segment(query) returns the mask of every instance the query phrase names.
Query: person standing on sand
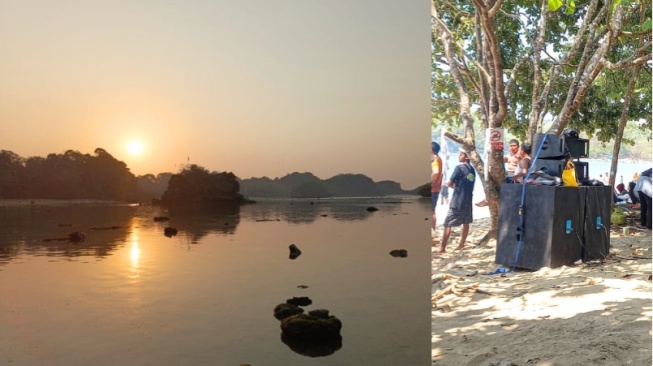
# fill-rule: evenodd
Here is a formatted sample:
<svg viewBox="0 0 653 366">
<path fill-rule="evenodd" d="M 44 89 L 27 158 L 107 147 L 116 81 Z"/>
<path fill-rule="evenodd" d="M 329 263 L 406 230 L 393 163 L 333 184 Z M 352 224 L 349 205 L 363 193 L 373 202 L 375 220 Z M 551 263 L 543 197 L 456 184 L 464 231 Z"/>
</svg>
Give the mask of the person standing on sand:
<svg viewBox="0 0 653 366">
<path fill-rule="evenodd" d="M 431 234 L 433 239 L 436 235 L 436 224 L 437 220 L 436 213 L 436 208 L 442 184 L 442 161 L 439 155 L 440 150 L 440 146 L 437 142 L 431 141 L 431 192 L 432 214 L 432 227 Z"/>
<path fill-rule="evenodd" d="M 462 225 L 462 231 L 460 241 L 457 250 L 462 250 L 469 232 L 469 225 L 473 220 L 472 206 L 473 192 L 475 182 L 476 174 L 469 160 L 468 153 L 461 151 L 458 158 L 460 163 L 454 170 L 446 184 L 448 187 L 453 188 L 453 191 L 450 203 L 449 210 L 444 222 L 444 230 L 441 244 L 438 251 L 440 253 L 444 253 L 451 233 L 452 227 Z"/>
<path fill-rule="evenodd" d="M 650 230 L 652 229 L 652 197 L 651 199 L 653 193 L 651 173 L 652 169 L 649 169 L 641 173 L 634 190 L 638 192 L 640 205 L 640 224 Z"/>
</svg>

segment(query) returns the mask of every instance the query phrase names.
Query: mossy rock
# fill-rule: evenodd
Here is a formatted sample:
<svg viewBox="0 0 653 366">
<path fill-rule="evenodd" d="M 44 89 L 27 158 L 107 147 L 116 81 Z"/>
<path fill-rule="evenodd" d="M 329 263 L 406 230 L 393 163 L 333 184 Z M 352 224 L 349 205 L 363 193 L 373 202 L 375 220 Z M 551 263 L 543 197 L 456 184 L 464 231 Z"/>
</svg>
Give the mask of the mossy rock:
<svg viewBox="0 0 653 366">
<path fill-rule="evenodd" d="M 309 314 L 299 314 L 288 317 L 281 321 L 281 328 L 284 335 L 293 338 L 300 338 L 306 340 L 325 340 L 340 337 L 340 329 L 343 327 L 341 321 L 334 316 L 328 316 L 328 310 L 320 309 L 309 312 Z"/>
</svg>

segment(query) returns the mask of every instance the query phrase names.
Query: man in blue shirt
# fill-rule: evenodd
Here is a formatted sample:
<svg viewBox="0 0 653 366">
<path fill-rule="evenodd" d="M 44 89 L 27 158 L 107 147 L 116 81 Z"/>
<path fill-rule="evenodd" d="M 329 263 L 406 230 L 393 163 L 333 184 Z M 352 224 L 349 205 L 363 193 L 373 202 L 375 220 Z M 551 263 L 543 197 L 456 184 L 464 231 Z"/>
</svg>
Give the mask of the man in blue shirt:
<svg viewBox="0 0 653 366">
<path fill-rule="evenodd" d="M 460 164 L 454 170 L 449 179 L 445 184 L 449 187 L 454 189 L 450 203 L 448 213 L 443 224 L 444 230 L 441 244 L 438 252 L 444 253 L 451 233 L 451 227 L 463 225 L 460 241 L 457 250 L 462 250 L 464 246 L 469 230 L 469 224 L 473 221 L 472 208 L 473 191 L 475 182 L 476 174 L 471 164 L 467 153 L 461 151 L 458 156 Z"/>
</svg>

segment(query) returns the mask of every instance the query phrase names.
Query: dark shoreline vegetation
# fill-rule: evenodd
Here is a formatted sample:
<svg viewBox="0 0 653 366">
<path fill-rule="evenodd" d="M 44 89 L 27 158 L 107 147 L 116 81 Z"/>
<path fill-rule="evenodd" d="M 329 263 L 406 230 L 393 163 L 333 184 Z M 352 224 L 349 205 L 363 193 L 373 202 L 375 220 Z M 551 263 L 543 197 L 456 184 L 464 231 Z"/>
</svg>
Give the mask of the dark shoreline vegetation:
<svg viewBox="0 0 653 366">
<path fill-rule="evenodd" d="M 240 179 L 230 172 L 213 172 L 195 164 L 184 166 L 177 174 L 168 172 L 135 176 L 125 163 L 116 159 L 104 149 L 98 147 L 93 154 L 84 154 L 70 149 L 61 154 L 52 153 L 44 157 L 36 156 L 25 158 L 6 150 L 0 150 L 0 199 L 23 199 L 100 200 L 130 202 L 149 202 L 170 206 L 239 205 L 252 202 L 245 197 L 297 198 L 366 197 L 407 194 L 417 194 L 415 190 L 403 190 L 398 182 L 390 181 L 375 182 L 363 174 L 340 174 L 325 180 L 321 179 L 310 173 L 292 173 L 280 178 L 258 178 Z"/>
</svg>

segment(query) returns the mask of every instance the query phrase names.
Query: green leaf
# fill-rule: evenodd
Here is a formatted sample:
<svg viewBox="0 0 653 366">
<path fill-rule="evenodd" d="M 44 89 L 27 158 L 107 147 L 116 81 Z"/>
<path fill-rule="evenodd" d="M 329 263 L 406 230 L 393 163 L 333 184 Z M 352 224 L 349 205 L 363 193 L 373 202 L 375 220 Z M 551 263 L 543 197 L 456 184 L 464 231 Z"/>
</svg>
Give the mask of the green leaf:
<svg viewBox="0 0 653 366">
<path fill-rule="evenodd" d="M 650 30 L 652 26 L 652 22 L 651 19 L 647 19 L 642 25 L 642 31 L 646 31 Z"/>
<path fill-rule="evenodd" d="M 615 0 L 611 7 L 610 12 L 612 14 L 618 5 L 619 6 L 621 4 L 621 0 Z"/>
<path fill-rule="evenodd" d="M 548 0 L 548 9 L 550 12 L 554 12 L 558 10 L 562 5 L 562 0 Z"/>
<path fill-rule="evenodd" d="M 568 15 L 572 15 L 575 11 L 575 2 L 572 0 L 568 0 L 566 5 L 566 9 L 565 13 Z"/>
</svg>

